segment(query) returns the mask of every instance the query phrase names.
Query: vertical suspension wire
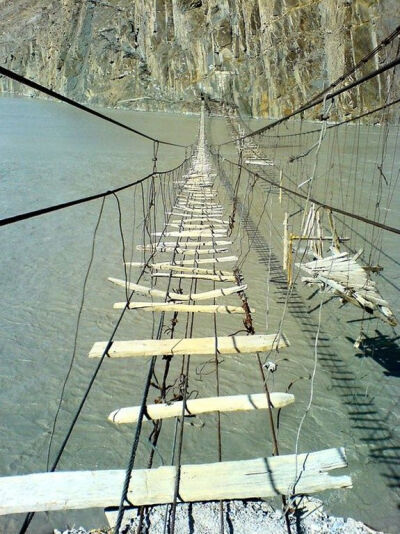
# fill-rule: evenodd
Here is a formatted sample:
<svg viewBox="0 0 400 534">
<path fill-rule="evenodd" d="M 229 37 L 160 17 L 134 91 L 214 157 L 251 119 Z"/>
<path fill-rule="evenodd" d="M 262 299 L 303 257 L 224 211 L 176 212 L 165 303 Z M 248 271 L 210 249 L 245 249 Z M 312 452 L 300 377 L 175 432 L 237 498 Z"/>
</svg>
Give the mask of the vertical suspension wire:
<svg viewBox="0 0 400 534">
<path fill-rule="evenodd" d="M 126 256 L 126 247 L 123 228 L 122 217 L 122 213 L 120 201 L 118 196 L 116 193 L 112 193 L 116 201 L 118 212 L 118 223 L 120 235 L 122 246 L 122 261 L 124 270 L 125 292 L 126 301 L 130 300 L 129 299 L 128 280 L 128 274 Z"/>
<path fill-rule="evenodd" d="M 75 331 L 72 354 L 68 370 L 64 380 L 55 416 L 53 421 L 47 453 L 46 467 L 46 471 L 49 471 L 50 467 L 50 462 L 51 450 L 57 424 L 58 419 L 63 401 L 67 384 L 72 370 L 76 355 L 77 350 L 80 326 L 85 299 L 87 286 L 95 254 L 96 240 L 104 209 L 105 201 L 105 197 L 103 197 L 101 201 L 99 212 L 94 228 L 91 247 L 90 256 L 87 269 L 84 278 L 82 289 L 82 294 L 76 321 Z"/>
</svg>

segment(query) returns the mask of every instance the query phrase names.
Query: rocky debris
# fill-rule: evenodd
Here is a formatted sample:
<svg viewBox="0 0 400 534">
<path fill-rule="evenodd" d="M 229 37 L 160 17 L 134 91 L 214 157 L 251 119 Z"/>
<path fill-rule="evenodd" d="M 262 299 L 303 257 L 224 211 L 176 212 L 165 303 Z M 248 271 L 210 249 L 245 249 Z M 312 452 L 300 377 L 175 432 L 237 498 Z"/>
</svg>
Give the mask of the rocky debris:
<svg viewBox="0 0 400 534">
<path fill-rule="evenodd" d="M 261 2 L 257 0 L 159 0 L 152 2 L 121 0 L 114 2 L 103 0 L 62 0 L 14 0 L 10 2 L 0 2 L 0 64 L 80 101 L 111 107 L 127 107 L 146 110 L 198 111 L 200 91 L 212 98 L 237 103 L 243 112 L 259 116 L 282 116 L 328 85 L 368 52 L 397 26 L 400 15 L 400 5 L 392 0 L 369 2 L 362 0 L 278 0 Z M 342 115 L 357 114 L 363 109 L 382 104 L 386 97 L 386 75 L 381 75 L 360 92 L 356 90 L 339 98 Z M 379 56 L 360 69 L 358 76 L 365 74 L 383 62 L 394 57 L 397 45 L 395 41 Z M 0 76 L 0 91 L 31 95 L 30 90 Z M 398 90 L 400 75 L 396 75 L 393 91 Z M 316 118 L 319 111 L 315 110 L 307 115 Z"/>
<path fill-rule="evenodd" d="M 234 534 L 288 534 L 284 518 L 281 511 L 275 510 L 266 502 L 258 500 L 256 501 L 232 501 L 224 504 L 225 531 Z M 297 512 L 291 516 L 292 533 L 311 534 L 381 534 L 362 523 L 350 518 L 341 518 L 330 516 L 323 510 L 322 502 L 314 498 L 298 503 Z M 220 531 L 220 506 L 218 502 L 208 503 L 178 504 L 176 516 L 175 531 L 181 534 L 213 534 Z M 164 505 L 152 507 L 150 515 L 143 523 L 143 532 L 154 534 L 163 534 L 166 509 Z M 87 531 L 81 527 L 77 529 L 66 530 L 62 533 L 54 530 L 54 534 L 98 534 L 111 532 L 107 530 L 93 530 Z M 126 534 L 136 534 L 138 520 L 136 514 L 129 519 L 129 524 L 122 530 Z"/>
</svg>

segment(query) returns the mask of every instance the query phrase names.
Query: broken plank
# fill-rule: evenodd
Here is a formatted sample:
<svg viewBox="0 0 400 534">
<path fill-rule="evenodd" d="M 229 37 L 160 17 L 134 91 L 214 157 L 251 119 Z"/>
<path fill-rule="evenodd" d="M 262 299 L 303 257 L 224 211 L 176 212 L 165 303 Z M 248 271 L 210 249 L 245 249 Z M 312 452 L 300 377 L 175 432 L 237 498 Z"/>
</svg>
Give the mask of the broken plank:
<svg viewBox="0 0 400 534">
<path fill-rule="evenodd" d="M 212 298 L 217 298 L 230 295 L 247 289 L 247 285 L 236 286 L 199 293 L 185 294 L 181 294 L 173 292 L 168 292 L 161 290 L 139 285 L 131 282 L 126 283 L 124 280 L 109 277 L 108 280 L 115 284 L 125 288 L 125 287 L 142 295 L 147 295 L 160 298 L 167 298 L 178 301 L 187 301 L 204 300 Z"/>
<path fill-rule="evenodd" d="M 239 258 L 236 256 L 223 256 L 218 258 L 203 258 L 183 260 L 176 262 L 176 266 L 183 265 L 187 265 L 208 264 L 222 263 L 231 262 L 236 262 Z M 153 264 L 154 268 L 161 268 L 167 263 L 157 263 Z"/>
<path fill-rule="evenodd" d="M 218 354 L 232 355 L 235 354 L 248 354 L 280 349 L 290 345 L 284 335 L 278 336 L 278 334 L 269 334 L 267 335 L 235 336 L 208 337 L 198 338 L 184 338 L 155 340 L 151 339 L 143 340 L 121 341 L 114 341 L 107 354 L 110 358 L 129 357 L 142 357 L 162 355 L 182 355 L 186 354 L 197 355 L 215 355 L 216 345 Z M 95 342 L 89 353 L 89 358 L 98 358 L 102 356 L 107 346 L 108 342 Z"/>
<path fill-rule="evenodd" d="M 174 252 L 174 250 L 177 254 L 190 255 L 194 255 L 199 254 L 197 255 L 212 254 L 226 252 L 228 249 L 225 247 L 216 248 L 208 249 L 204 249 L 196 248 L 192 250 L 188 249 L 189 248 L 170 246 L 164 247 L 158 247 L 155 249 L 145 249 L 148 250 L 156 250 L 159 252 Z"/>
<path fill-rule="evenodd" d="M 185 416 L 189 416 L 207 413 L 218 412 L 224 412 L 249 411 L 259 409 L 269 409 L 269 404 L 268 399 L 265 393 L 257 393 L 255 394 L 243 394 L 237 395 L 190 399 L 186 401 L 185 410 Z M 183 410 L 183 401 L 176 401 L 168 404 L 152 404 L 146 406 L 144 420 L 152 420 L 163 419 L 182 416 Z M 108 420 L 117 424 L 128 423 L 133 423 L 138 422 L 141 406 L 119 408 L 108 415 Z M 272 407 L 277 409 L 282 408 L 294 403 L 295 399 L 293 394 L 275 392 L 270 394 L 270 399 Z"/>
<path fill-rule="evenodd" d="M 227 226 L 229 225 L 217 224 L 211 224 L 207 223 L 203 224 L 189 224 L 184 221 L 180 221 L 182 222 L 174 223 L 172 222 L 167 224 L 166 226 L 174 228 L 181 228 L 184 230 L 198 230 L 223 229 L 228 229 Z"/>
<path fill-rule="evenodd" d="M 229 229 L 229 226 L 225 224 L 215 224 L 206 222 L 203 224 L 189 224 L 184 221 L 178 224 L 174 223 L 168 223 L 168 226 L 176 227 L 181 228 L 181 226 L 183 230 L 199 230 L 203 229 L 208 230 L 210 229 L 227 230 Z"/>
<path fill-rule="evenodd" d="M 177 254 L 185 255 L 189 256 L 190 255 L 196 255 L 214 254 L 219 253 L 226 252 L 229 250 L 225 247 L 218 247 L 220 248 L 202 249 L 198 249 L 198 248 L 191 250 L 183 248 L 172 248 L 172 250 L 165 250 L 165 252 L 169 252 L 175 250 L 176 250 Z"/>
<path fill-rule="evenodd" d="M 214 230 L 208 230 L 198 231 L 198 230 L 175 232 L 177 231 L 165 232 L 154 232 L 150 235 L 156 236 L 173 237 L 179 238 L 192 237 L 212 237 L 215 235 L 222 235 L 226 234 L 226 229 L 216 229 Z"/>
<path fill-rule="evenodd" d="M 179 484 L 178 501 L 190 502 L 236 499 L 265 498 L 289 493 L 302 494 L 310 494 L 330 489 L 351 488 L 353 483 L 348 475 L 330 476 L 329 471 L 348 466 L 344 448 L 334 448 L 315 452 L 233 461 L 228 461 L 205 464 L 181 465 L 179 472 Z M 71 471 L 33 474 L 0 478 L 0 515 L 20 513 L 119 506 L 122 489 L 126 475 L 125 470 L 99 470 L 97 471 Z M 126 499 L 135 506 L 162 504 L 174 502 L 175 486 L 178 474 L 177 466 L 163 466 L 153 469 L 133 469 Z"/>
<path fill-rule="evenodd" d="M 207 280 L 219 282 L 235 282 L 236 280 L 235 276 L 231 275 L 207 274 L 182 273 L 176 273 L 172 274 L 168 273 L 154 273 L 150 276 L 161 278 L 171 278 L 192 279 Z"/>
<path fill-rule="evenodd" d="M 208 222 L 212 223 L 225 224 L 223 225 L 229 224 L 229 221 L 224 220 L 216 218 L 209 218 L 205 219 L 196 217 L 196 218 L 177 220 L 179 219 L 172 220 L 172 223 L 178 223 L 182 222 L 184 223 L 188 222 L 192 223 L 197 222 Z"/>
<path fill-rule="evenodd" d="M 139 309 L 145 311 L 157 312 L 168 311 L 186 313 L 213 313 L 236 314 L 244 313 L 243 307 L 228 305 L 194 305 L 177 303 L 151 302 L 130 302 L 128 308 L 131 309 Z M 126 307 L 126 302 L 116 302 L 113 307 L 115 309 L 122 309 Z M 250 312 L 254 313 L 255 309 L 251 309 Z"/>
<path fill-rule="evenodd" d="M 232 244 L 233 241 L 216 239 L 212 241 L 188 241 L 184 242 L 178 241 L 169 241 L 147 244 L 149 245 L 137 245 L 136 249 L 141 251 L 144 250 L 154 250 L 163 248 L 168 247 L 175 247 L 179 245 L 179 248 L 183 249 L 186 248 L 195 248 L 204 246 L 208 247 L 213 246 L 223 246 Z"/>
<path fill-rule="evenodd" d="M 153 269 L 167 270 L 174 271 L 184 272 L 196 274 L 203 274 L 223 276 L 233 276 L 233 271 L 227 271 L 208 269 L 171 264 L 150 264 L 149 267 Z"/>
</svg>

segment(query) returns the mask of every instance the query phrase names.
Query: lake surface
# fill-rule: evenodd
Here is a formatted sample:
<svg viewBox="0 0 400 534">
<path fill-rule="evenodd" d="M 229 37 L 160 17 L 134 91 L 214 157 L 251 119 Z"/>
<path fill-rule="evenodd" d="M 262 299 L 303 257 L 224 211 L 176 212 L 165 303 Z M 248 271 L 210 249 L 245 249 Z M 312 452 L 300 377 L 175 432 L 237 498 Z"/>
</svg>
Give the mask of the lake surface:
<svg viewBox="0 0 400 534">
<path fill-rule="evenodd" d="M 49 438 L 62 387 L 73 352 L 77 318 L 101 200 L 0 228 L 2 294 L 0 356 L 0 472 L 2 476 L 45 471 Z M 346 448 L 354 489 L 321 494 L 330 513 L 354 517 L 386 532 L 397 533 L 399 520 L 399 350 L 396 330 L 376 319 L 363 322 L 368 341 L 366 350 L 355 350 L 353 343 L 360 331 L 361 311 L 332 299 L 322 307 L 312 408 L 304 422 L 299 442 L 299 452 L 342 446 Z M 0 99 L 0 208 L 1 218 L 117 187 L 148 174 L 153 166 L 153 143 L 91 117 L 54 102 L 4 97 Z M 233 251 L 240 256 L 250 304 L 255 307 L 254 324 L 257 333 L 274 333 L 280 324 L 286 295 L 281 267 L 283 212 L 295 210 L 295 201 L 280 206 L 275 192 L 265 183 L 257 183 L 252 190 L 242 183 Z M 59 466 L 60 470 L 125 469 L 134 432 L 132 426 L 115 427 L 106 420 L 109 413 L 116 408 L 140 403 L 148 359 L 123 359 L 105 361 Z M 124 300 L 124 290 L 108 283 L 107 276 L 123 278 L 122 251 L 116 199 L 108 197 L 96 236 L 94 259 L 87 284 L 74 361 L 54 439 L 52 458 L 64 435 L 97 362 L 86 357 L 94 342 L 107 340 L 119 315 L 112 303 Z M 298 426 L 309 400 L 320 299 L 327 302 L 329 295 L 317 295 L 298 284 L 288 303 L 283 329 L 292 345 L 279 355 L 278 371 L 270 377 L 271 390 L 284 391 L 293 382 L 296 403 L 282 412 L 279 430 L 280 453 L 294 453 Z M 271 455 L 271 438 L 265 413 L 222 414 L 222 454 L 225 461 Z M 352 176 L 368 176 L 368 161 L 375 162 L 382 136 L 380 127 L 349 128 L 338 141 L 333 136 L 320 156 L 327 160 L 335 142 L 343 143 L 342 182 L 329 181 L 329 189 L 316 189 L 316 194 L 326 195 L 332 203 L 340 201 L 336 195 L 348 185 L 346 170 L 352 168 Z M 193 142 L 198 132 L 198 117 L 105 110 L 109 114 L 153 136 L 185 144 Z M 186 425 L 182 463 L 216 462 L 216 416 L 211 414 Z M 395 314 L 400 317 L 400 250 L 398 236 L 385 233 L 381 240 L 381 252 L 372 258 L 385 268 L 377 282 L 384 298 L 388 298 Z M 263 391 L 254 356 L 226 357 L 220 367 L 221 395 Z M 120 194 L 127 259 L 142 260 L 135 246 L 143 241 L 142 190 L 138 187 Z M 68 525 L 103 526 L 106 522 L 101 509 L 36 515 L 30 532 L 45 533 Z M 159 315 L 131 312 L 125 316 L 116 339 L 144 339 L 150 337 Z M 205 357 L 192 358 L 190 389 L 203 396 L 215 395 L 215 373 Z M 159 146 L 158 169 L 172 169 L 184 159 L 184 149 Z M 164 426 L 154 465 L 169 461 L 174 425 L 170 420 Z M 229 182 L 233 185 L 238 171 L 233 169 L 215 183 L 228 216 L 232 210 Z M 359 178 L 360 191 L 368 192 L 346 202 L 358 212 L 369 214 L 371 184 Z M 347 232 L 354 250 L 366 244 L 362 225 L 338 225 L 340 231 Z M 209 124 L 211 142 L 221 142 L 230 137 L 224 120 L 213 118 Z M 228 335 L 242 328 L 241 318 L 222 317 L 218 317 L 218 335 Z M 400 194 L 396 184 L 386 223 L 399 227 Z M 212 317 L 195 317 L 194 336 L 212 335 Z M 23 516 L 0 518 L 0 531 L 16 532 Z M 145 467 L 150 449 L 144 437 L 138 451 L 138 467 Z M 363 135 L 358 158 L 364 164 L 354 171 L 352 142 Z M 304 147 L 273 149 L 271 144 L 271 158 L 278 160 Z M 391 132 L 387 150 L 395 152 L 397 132 Z M 161 203 L 155 221 L 162 230 L 164 211 Z M 308 172 L 307 162 L 292 175 L 296 177 Z M 171 376 L 179 375 L 179 363 L 174 361 Z M 224 153 L 232 160 L 236 154 L 231 146 Z M 177 326 L 177 335 L 183 335 L 184 321 Z M 238 305 L 234 295 L 225 302 Z M 394 168 L 400 164 L 398 156 L 392 160 Z M 147 273 L 141 282 L 151 284 Z M 137 271 L 130 273 L 134 282 Z"/>
</svg>

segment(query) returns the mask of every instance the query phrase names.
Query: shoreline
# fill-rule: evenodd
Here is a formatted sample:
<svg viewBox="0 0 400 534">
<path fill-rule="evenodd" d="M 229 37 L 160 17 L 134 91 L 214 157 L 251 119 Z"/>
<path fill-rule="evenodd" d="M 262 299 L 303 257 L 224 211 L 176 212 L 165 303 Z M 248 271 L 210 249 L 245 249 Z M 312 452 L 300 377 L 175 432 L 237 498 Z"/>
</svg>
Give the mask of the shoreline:
<svg viewBox="0 0 400 534">
<path fill-rule="evenodd" d="M 237 500 L 224 502 L 224 532 L 231 534 L 288 534 L 284 516 L 281 510 L 273 508 L 267 501 L 257 500 L 243 501 Z M 324 510 L 323 502 L 319 499 L 303 497 L 297 499 L 295 511 L 291 514 L 290 519 L 293 534 L 386 534 L 382 531 L 378 531 L 359 521 L 349 518 L 338 517 L 331 515 Z M 220 503 L 212 501 L 205 503 L 178 503 L 176 511 L 175 533 L 183 534 L 213 534 L 220 531 Z M 142 532 L 152 534 L 163 534 L 166 514 L 166 505 L 158 505 L 153 507 L 143 523 Z M 103 529 L 86 529 L 82 527 L 76 527 L 62 531 L 55 529 L 53 534 L 113 534 L 113 525 L 118 513 L 113 511 L 106 514 L 111 526 Z M 125 513 L 125 521 L 121 532 L 128 534 L 136 534 L 138 526 L 138 509 Z"/>
</svg>

